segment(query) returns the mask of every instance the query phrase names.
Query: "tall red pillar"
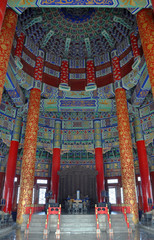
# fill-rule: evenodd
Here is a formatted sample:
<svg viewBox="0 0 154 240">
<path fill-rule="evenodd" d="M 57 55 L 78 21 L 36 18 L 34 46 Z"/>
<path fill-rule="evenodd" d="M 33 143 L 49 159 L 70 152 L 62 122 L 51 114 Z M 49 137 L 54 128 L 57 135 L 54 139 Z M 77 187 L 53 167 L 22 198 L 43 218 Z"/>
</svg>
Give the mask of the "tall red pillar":
<svg viewBox="0 0 154 240">
<path fill-rule="evenodd" d="M 25 214 L 25 210 L 27 205 L 31 205 L 32 201 L 33 187 L 34 183 L 35 165 L 36 160 L 37 140 L 38 125 L 39 119 L 39 112 L 40 108 L 42 77 L 43 73 L 44 57 L 44 53 L 42 50 L 38 50 L 38 55 L 36 59 L 36 63 L 35 67 L 34 76 L 35 81 L 34 84 L 34 88 L 30 90 L 30 95 L 27 120 L 25 136 L 24 147 L 22 162 L 21 176 L 20 181 L 20 192 L 18 208 L 17 213 L 17 222 L 18 224 L 22 224 L 23 220 L 23 214 Z"/>
<path fill-rule="evenodd" d="M 51 185 L 52 197 L 55 201 L 57 203 L 58 198 L 59 180 L 58 172 L 60 169 L 60 159 L 61 147 L 60 149 L 61 143 L 61 122 L 60 120 L 56 120 L 55 123 L 55 130 L 54 134 L 53 151 L 52 166 L 51 181 Z"/>
<path fill-rule="evenodd" d="M 7 0 L 0 0 L 0 32 L 1 30 L 1 29 L 3 21 L 6 8 L 7 2 Z"/>
<path fill-rule="evenodd" d="M 5 207 L 4 207 L 3 211 L 7 213 L 11 213 L 12 209 L 12 202 L 13 194 L 14 180 L 16 169 L 16 165 L 18 150 L 19 140 L 20 136 L 21 124 L 21 117 L 18 117 L 17 115 L 16 119 L 13 134 L 12 140 L 10 146 L 8 159 L 7 163 L 5 179 L 3 191 L 3 197 L 6 201 Z"/>
<path fill-rule="evenodd" d="M 8 64 L 10 56 L 12 45 L 16 27 L 17 19 L 17 15 L 13 10 L 9 9 L 7 9 L 5 15 L 2 27 L 0 33 L 0 104 L 1 102 L 2 94 L 6 76 Z M 0 7 L 1 9 L 1 4 Z M 1 2 L 3 2 L 2 0 Z"/>
<path fill-rule="evenodd" d="M 102 142 L 101 131 L 101 124 L 100 120 L 95 120 L 94 123 L 94 129 L 95 147 L 95 159 L 96 169 L 98 172 L 96 179 L 97 177 L 97 192 L 98 202 L 102 202 L 104 200 L 102 196 L 102 191 L 106 190 L 105 189 L 104 171 L 103 160 Z"/>
<path fill-rule="evenodd" d="M 149 206 L 148 201 L 150 198 L 153 203 L 152 189 L 151 186 L 149 169 L 147 155 L 145 144 L 144 137 L 142 130 L 142 128 L 139 115 L 137 111 L 136 112 L 134 120 L 135 132 L 137 149 L 139 164 L 140 173 L 141 179 L 142 195 L 143 199 L 143 206 L 144 212 L 147 212 L 151 210 Z"/>
<path fill-rule="evenodd" d="M 148 9 L 146 8 L 144 9 L 143 9 L 137 13 L 137 21 L 140 37 L 142 45 L 145 58 L 148 70 L 153 96 L 154 98 L 154 14 L 152 9 Z"/>
<path fill-rule="evenodd" d="M 132 147 L 131 134 L 130 132 L 129 117 L 127 105 L 126 93 L 125 89 L 122 88 L 121 73 L 120 64 L 116 49 L 111 52 L 114 82 L 115 90 L 116 105 L 117 117 L 118 124 L 119 142 L 120 153 L 121 169 L 121 173 L 123 190 L 124 198 L 124 203 L 129 205 L 130 206 L 130 210 L 133 215 L 132 221 L 136 224 L 137 224 L 139 219 L 138 218 L 138 209 L 136 195 L 136 187 L 135 176 L 134 163 Z"/>
</svg>

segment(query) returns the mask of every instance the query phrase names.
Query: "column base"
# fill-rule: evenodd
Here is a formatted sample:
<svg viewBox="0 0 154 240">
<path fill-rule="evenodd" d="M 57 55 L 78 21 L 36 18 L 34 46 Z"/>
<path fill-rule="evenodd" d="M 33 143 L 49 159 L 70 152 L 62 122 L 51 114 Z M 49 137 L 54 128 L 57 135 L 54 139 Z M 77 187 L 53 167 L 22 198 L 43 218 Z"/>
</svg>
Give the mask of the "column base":
<svg viewBox="0 0 154 240">
<path fill-rule="evenodd" d="M 59 90 L 64 91 L 70 91 L 71 90 L 70 86 L 67 85 L 69 84 L 61 83 L 59 86 Z"/>
<path fill-rule="evenodd" d="M 90 83 L 85 87 L 85 91 L 92 91 L 97 90 L 97 85 L 94 83 Z"/>
</svg>

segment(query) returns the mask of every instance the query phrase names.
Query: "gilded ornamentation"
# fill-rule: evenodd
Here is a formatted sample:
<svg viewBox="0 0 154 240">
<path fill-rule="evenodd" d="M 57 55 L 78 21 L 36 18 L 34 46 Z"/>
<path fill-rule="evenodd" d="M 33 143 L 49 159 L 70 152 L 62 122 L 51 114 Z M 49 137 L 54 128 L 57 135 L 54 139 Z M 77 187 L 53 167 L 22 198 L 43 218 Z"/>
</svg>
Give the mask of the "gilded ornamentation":
<svg viewBox="0 0 154 240">
<path fill-rule="evenodd" d="M 36 147 L 37 141 L 38 123 L 39 117 L 40 101 L 41 91 L 38 89 L 32 89 L 30 94 L 29 107 L 27 120 L 25 137 L 24 148 L 22 163 L 21 175 L 20 188 L 20 194 L 18 207 L 17 222 L 19 224 L 23 223 L 23 219 L 22 215 L 24 214 L 26 205 L 30 205 L 32 202 L 33 183 L 34 179 L 35 164 L 36 156 Z"/>
<path fill-rule="evenodd" d="M 0 35 L 0 104 L 1 102 L 2 95 L 3 91 L 3 88 L 5 81 L 7 71 L 8 63 L 10 56 L 11 49 L 12 47 L 13 39 L 15 31 L 17 20 L 17 15 L 13 10 L 9 9 L 7 9 L 6 12 L 1 30 Z"/>
<path fill-rule="evenodd" d="M 154 97 L 154 25 L 153 14 L 153 10 L 151 9 L 142 9 L 137 15 L 137 22 L 140 36 L 144 53 L 145 58 L 148 69 L 149 76 L 151 84 L 153 95 Z"/>
<path fill-rule="evenodd" d="M 116 95 L 116 100 L 117 114 L 118 122 L 119 140 L 120 148 L 121 168 L 122 181 L 124 196 L 124 203 L 130 205 L 131 211 L 133 214 L 133 220 L 135 224 L 138 223 L 138 210 L 136 196 L 136 187 L 135 178 L 134 165 L 132 148 L 132 144 L 130 132 L 129 119 L 127 105 L 126 94 L 125 90 L 121 88 L 122 89 L 118 89 L 115 91 Z"/>
</svg>

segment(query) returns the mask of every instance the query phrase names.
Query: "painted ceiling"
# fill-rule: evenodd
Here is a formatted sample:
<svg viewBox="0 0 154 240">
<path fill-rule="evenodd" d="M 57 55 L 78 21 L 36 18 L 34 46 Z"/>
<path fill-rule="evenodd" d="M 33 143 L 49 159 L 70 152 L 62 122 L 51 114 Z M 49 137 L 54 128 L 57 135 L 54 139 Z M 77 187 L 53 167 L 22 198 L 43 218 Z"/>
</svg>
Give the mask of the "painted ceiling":
<svg viewBox="0 0 154 240">
<path fill-rule="evenodd" d="M 25 32 L 27 36 L 31 38 L 38 47 L 55 55 L 62 57 L 75 58 L 80 59 L 90 57 L 100 56 L 105 52 L 110 51 L 125 38 L 129 35 L 129 32 L 136 29 L 136 25 L 135 16 L 131 14 L 128 10 L 124 9 L 83 8 L 40 8 L 28 8 L 23 14 L 19 16 L 19 22 L 23 31 Z"/>
</svg>

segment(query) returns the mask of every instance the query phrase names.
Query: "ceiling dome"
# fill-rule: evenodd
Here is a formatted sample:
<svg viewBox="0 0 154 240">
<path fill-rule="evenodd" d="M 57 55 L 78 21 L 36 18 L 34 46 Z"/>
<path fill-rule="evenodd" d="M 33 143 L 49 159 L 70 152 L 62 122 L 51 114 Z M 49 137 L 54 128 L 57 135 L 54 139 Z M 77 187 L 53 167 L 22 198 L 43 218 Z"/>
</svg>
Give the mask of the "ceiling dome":
<svg viewBox="0 0 154 240">
<path fill-rule="evenodd" d="M 55 55 L 62 57 L 66 57 L 74 59 L 80 59 L 99 56 L 106 52 L 110 51 L 118 44 L 127 36 L 129 35 L 130 30 L 135 29 L 136 25 L 135 17 L 129 11 L 125 9 L 93 8 L 40 8 L 42 9 L 35 8 L 31 8 L 26 10 L 19 18 L 23 31 L 41 48 Z"/>
</svg>

